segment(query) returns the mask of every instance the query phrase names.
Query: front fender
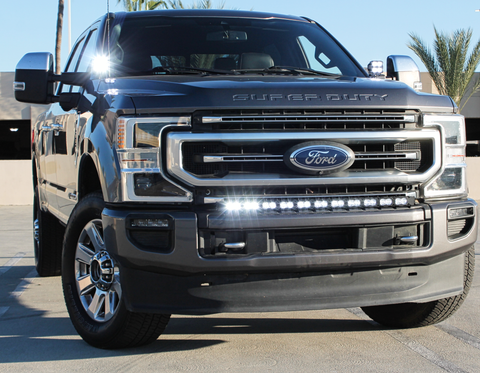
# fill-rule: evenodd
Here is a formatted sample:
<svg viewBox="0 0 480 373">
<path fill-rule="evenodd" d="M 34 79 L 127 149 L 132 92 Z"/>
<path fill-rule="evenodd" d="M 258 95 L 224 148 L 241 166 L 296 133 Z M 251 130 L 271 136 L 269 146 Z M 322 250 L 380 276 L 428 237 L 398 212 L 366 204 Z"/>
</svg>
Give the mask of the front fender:
<svg viewBox="0 0 480 373">
<path fill-rule="evenodd" d="M 92 161 L 95 167 L 105 202 L 119 202 L 121 194 L 120 171 L 118 162 L 114 148 L 107 133 L 104 123 L 100 120 L 96 121 L 95 116 L 90 119 L 85 132 L 84 153 L 82 157 L 80 168 L 79 177 L 85 177 L 87 167 L 83 167 L 86 160 L 85 156 L 88 156 Z M 82 185 L 82 180 L 79 180 L 79 185 Z"/>
</svg>

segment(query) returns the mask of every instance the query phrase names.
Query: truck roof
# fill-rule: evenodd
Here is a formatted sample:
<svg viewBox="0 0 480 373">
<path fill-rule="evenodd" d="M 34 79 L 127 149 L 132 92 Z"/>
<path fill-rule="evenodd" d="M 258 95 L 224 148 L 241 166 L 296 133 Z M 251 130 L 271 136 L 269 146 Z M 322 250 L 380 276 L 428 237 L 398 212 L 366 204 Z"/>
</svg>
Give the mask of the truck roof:
<svg viewBox="0 0 480 373">
<path fill-rule="evenodd" d="M 170 10 L 156 10 L 136 12 L 117 12 L 116 15 L 124 15 L 128 18 L 139 18 L 156 16 L 165 17 L 227 17 L 261 19 L 282 19 L 296 21 L 309 22 L 307 19 L 296 16 L 279 14 L 266 12 L 246 11 L 242 10 L 208 9 L 174 9 Z"/>
</svg>

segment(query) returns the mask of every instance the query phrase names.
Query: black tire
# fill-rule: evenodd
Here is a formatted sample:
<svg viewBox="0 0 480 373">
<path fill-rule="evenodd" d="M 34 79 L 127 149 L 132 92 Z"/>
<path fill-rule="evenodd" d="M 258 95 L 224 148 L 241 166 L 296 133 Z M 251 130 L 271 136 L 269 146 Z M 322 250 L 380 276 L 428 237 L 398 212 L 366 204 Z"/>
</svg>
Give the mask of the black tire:
<svg viewBox="0 0 480 373">
<path fill-rule="evenodd" d="M 53 215 L 40 209 L 40 204 L 38 192 L 38 187 L 36 187 L 34 193 L 33 217 L 34 231 L 34 243 L 35 265 L 38 274 L 42 277 L 53 276 L 57 276 L 61 274 L 61 266 L 62 250 L 64 234 L 65 229 Z"/>
<path fill-rule="evenodd" d="M 456 312 L 462 304 L 466 297 L 472 284 L 475 266 L 475 250 L 473 246 L 465 253 L 464 282 L 464 289 L 462 294 L 426 303 L 407 303 L 377 306 L 362 307 L 362 310 L 373 320 L 385 326 L 395 328 L 410 328 L 428 326 L 438 323 L 446 319 Z"/>
<path fill-rule="evenodd" d="M 152 314 L 136 313 L 128 311 L 125 306 L 120 283 L 119 269 L 110 255 L 103 241 L 103 228 L 101 218 L 101 213 L 104 207 L 104 203 L 101 193 L 93 193 L 88 195 L 78 203 L 71 215 L 65 233 L 64 249 L 62 263 L 62 282 L 66 305 L 72 322 L 79 335 L 89 344 L 97 348 L 111 349 L 140 346 L 155 341 L 164 330 L 170 318 L 169 314 Z"/>
</svg>

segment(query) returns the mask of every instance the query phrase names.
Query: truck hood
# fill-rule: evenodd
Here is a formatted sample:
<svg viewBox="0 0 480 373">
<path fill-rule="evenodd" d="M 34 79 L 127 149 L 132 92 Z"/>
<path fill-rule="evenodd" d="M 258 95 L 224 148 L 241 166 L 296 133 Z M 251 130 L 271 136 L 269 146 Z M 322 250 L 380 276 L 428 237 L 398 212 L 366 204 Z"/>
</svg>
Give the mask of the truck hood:
<svg viewBox="0 0 480 373">
<path fill-rule="evenodd" d="M 197 110 L 273 108 L 326 108 L 363 109 L 367 108 L 388 109 L 416 109 L 425 112 L 453 112 L 455 107 L 450 97 L 416 92 L 408 86 L 400 82 L 379 79 L 359 78 L 340 78 L 276 76 L 247 75 L 235 76 L 164 76 L 132 77 L 97 81 L 97 92 L 106 97 L 113 107 L 129 98 L 132 100 L 136 114 L 150 114 L 172 112 L 185 113 Z"/>
</svg>

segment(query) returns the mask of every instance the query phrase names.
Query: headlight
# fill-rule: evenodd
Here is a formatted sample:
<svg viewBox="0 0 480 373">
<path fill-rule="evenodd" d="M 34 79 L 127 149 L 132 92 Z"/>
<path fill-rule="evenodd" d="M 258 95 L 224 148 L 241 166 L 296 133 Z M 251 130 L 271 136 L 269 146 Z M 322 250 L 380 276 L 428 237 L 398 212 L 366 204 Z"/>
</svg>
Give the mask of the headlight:
<svg viewBox="0 0 480 373">
<path fill-rule="evenodd" d="M 181 202 L 192 202 L 192 196 L 191 192 L 174 183 L 166 177 L 162 170 L 160 134 L 166 127 L 177 126 L 190 126 L 190 117 L 171 117 L 137 118 L 122 117 L 117 120 L 116 150 L 121 173 L 123 196 L 123 201 Z"/>
<path fill-rule="evenodd" d="M 466 177 L 466 157 L 465 153 L 466 141 L 464 116 L 459 115 L 424 115 L 424 127 L 437 127 L 442 131 L 443 151 L 442 172 L 427 184 L 424 189 L 424 197 L 429 198 L 466 196 L 467 192 Z"/>
</svg>

